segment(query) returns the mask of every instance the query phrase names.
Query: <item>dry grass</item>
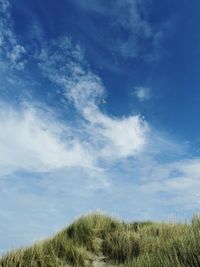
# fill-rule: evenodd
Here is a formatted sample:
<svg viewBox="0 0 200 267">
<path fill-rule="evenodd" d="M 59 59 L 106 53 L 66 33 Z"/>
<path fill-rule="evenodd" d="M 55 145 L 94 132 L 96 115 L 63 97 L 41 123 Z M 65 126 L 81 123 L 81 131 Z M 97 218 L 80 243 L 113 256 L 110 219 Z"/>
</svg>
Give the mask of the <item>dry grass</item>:
<svg viewBox="0 0 200 267">
<path fill-rule="evenodd" d="M 87 266 L 93 266 L 93 262 L 97 263 L 97 259 L 101 259 L 103 266 L 111 266 L 148 267 L 200 267 L 200 218 L 197 216 L 194 217 L 191 224 L 159 223 L 145 222 L 128 224 L 101 214 L 91 214 L 80 218 L 67 228 L 56 235 L 52 238 L 43 242 L 36 244 L 31 247 L 13 251 L 4 256 L 0 261 L 0 267 L 55 267 L 78 266 L 82 267 Z"/>
</svg>

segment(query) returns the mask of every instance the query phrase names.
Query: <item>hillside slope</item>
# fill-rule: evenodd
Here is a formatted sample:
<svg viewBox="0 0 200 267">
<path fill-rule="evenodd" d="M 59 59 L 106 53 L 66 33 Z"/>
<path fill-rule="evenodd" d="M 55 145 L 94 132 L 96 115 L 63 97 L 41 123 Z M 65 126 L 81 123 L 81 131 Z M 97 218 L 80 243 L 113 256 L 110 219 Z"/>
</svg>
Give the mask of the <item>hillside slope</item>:
<svg viewBox="0 0 200 267">
<path fill-rule="evenodd" d="M 40 267 L 93 266 L 98 267 L 107 266 L 152 267 L 200 267 L 200 222 L 199 217 L 194 217 L 191 225 L 186 224 L 160 223 L 145 222 L 137 223 L 125 223 L 101 214 L 92 214 L 80 218 L 67 228 L 57 234 L 52 238 L 36 244 L 30 247 L 13 251 L 4 256 L 0 261 L 0 267 Z"/>
</svg>

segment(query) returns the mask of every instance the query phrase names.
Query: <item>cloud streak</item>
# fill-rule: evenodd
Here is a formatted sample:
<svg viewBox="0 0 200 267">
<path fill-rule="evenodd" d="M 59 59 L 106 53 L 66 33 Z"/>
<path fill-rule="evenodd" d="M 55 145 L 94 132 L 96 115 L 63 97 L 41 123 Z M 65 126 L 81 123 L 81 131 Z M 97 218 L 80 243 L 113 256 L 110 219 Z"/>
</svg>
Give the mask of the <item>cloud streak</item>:
<svg viewBox="0 0 200 267">
<path fill-rule="evenodd" d="M 31 106 L 22 107 L 21 110 L 17 110 L 3 104 L 0 104 L 0 126 L 1 130 L 0 137 L 0 174 L 1 176 L 16 172 L 16 171 L 21 170 L 40 172 L 46 172 L 56 169 L 71 166 L 69 167 L 75 166 L 87 168 L 93 168 L 94 164 L 93 160 L 86 147 L 72 136 L 72 131 L 65 125 L 60 124 L 52 117 L 50 113 L 41 110 Z"/>
<path fill-rule="evenodd" d="M 125 59 L 129 59 L 134 60 L 138 58 L 151 62 L 159 60 L 163 52 L 161 47 L 167 31 L 169 32 L 169 27 L 166 26 L 170 21 L 165 21 L 159 25 L 155 25 L 150 19 L 152 5 L 151 1 L 137 0 L 111 1 L 108 3 L 104 1 L 91 1 L 84 2 L 79 0 L 74 3 L 76 7 L 90 15 L 97 15 L 109 21 L 108 26 L 110 31 L 115 38 L 114 41 L 107 36 L 104 36 L 104 40 L 106 37 L 110 46 L 107 48 L 100 38 L 99 41 L 100 44 L 111 52 L 116 55 L 121 56 Z M 95 29 L 89 34 L 96 40 L 97 38 Z M 123 32 L 123 35 L 118 35 L 119 31 Z"/>
<path fill-rule="evenodd" d="M 23 57 L 26 52 L 25 48 L 21 45 L 17 39 L 17 38 L 12 29 L 12 19 L 10 13 L 11 6 L 8 0 L 1 0 L 0 3 L 0 64 L 1 70 L 9 68 L 17 70 L 21 70 L 24 69 L 25 61 Z"/>
<path fill-rule="evenodd" d="M 92 73 L 88 65 L 84 60 L 83 55 L 79 47 L 74 48 L 70 40 L 66 38 L 56 42 L 56 48 L 49 47 L 42 51 L 39 57 L 39 65 L 44 74 L 51 80 L 63 88 L 63 95 L 70 101 L 71 101 L 79 114 L 85 121 L 86 128 L 88 129 L 87 134 L 87 138 L 89 138 L 92 150 L 96 151 L 96 157 L 106 160 L 109 158 L 114 160 L 125 157 L 133 156 L 142 150 L 146 142 L 146 137 L 148 133 L 148 124 L 138 115 L 121 118 L 115 118 L 106 114 L 101 111 L 100 106 L 101 101 L 105 95 L 106 91 L 100 78 L 96 75 Z M 70 50 L 72 57 L 63 58 L 62 55 L 68 55 Z M 54 53 L 51 51 L 57 51 Z"/>
</svg>

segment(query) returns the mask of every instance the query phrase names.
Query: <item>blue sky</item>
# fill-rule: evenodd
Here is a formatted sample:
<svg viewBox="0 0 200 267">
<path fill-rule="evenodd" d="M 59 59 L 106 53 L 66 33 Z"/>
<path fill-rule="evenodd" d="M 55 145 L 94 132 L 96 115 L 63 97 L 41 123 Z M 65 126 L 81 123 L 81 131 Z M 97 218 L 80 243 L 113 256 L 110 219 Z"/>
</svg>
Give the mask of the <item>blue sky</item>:
<svg viewBox="0 0 200 267">
<path fill-rule="evenodd" d="M 199 19 L 200 2 L 196 0 L 191 1 L 127 0 L 106 1 L 102 0 L 62 0 L 58 2 L 51 0 L 0 0 L 0 237 L 0 252 L 27 244 L 51 235 L 71 222 L 83 213 L 99 210 L 127 220 L 163 220 L 172 216 L 189 219 L 193 213 L 199 212 L 200 194 L 200 126 L 199 122 L 200 80 L 200 46 Z"/>
</svg>

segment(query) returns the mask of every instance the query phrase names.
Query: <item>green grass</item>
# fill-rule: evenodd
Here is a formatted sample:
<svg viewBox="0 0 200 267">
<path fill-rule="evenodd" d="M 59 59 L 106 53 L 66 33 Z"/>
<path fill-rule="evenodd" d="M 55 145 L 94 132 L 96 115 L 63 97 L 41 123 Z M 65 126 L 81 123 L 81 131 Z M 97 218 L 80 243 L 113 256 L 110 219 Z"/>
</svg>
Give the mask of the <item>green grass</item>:
<svg viewBox="0 0 200 267">
<path fill-rule="evenodd" d="M 52 238 L 36 244 L 30 247 L 12 251 L 2 257 L 0 264 L 1 267 L 58 267 L 75 266 L 79 267 L 90 266 L 95 266 L 96 262 L 101 262 L 103 266 L 152 267 L 200 267 L 200 218 L 197 216 L 194 217 L 191 224 L 142 222 L 125 223 L 116 219 L 100 214 L 91 214 L 80 218 L 67 228 L 57 234 Z"/>
</svg>

